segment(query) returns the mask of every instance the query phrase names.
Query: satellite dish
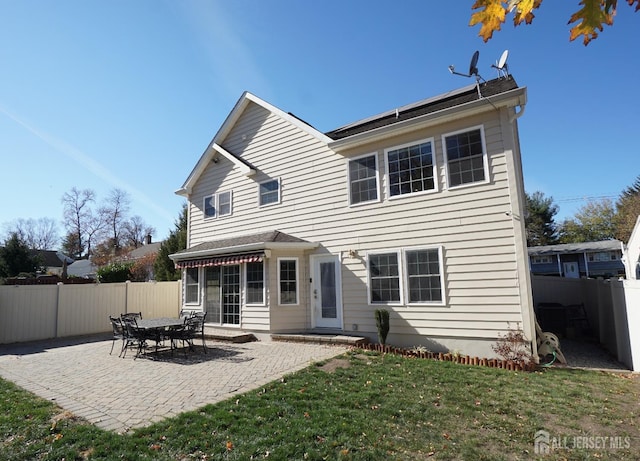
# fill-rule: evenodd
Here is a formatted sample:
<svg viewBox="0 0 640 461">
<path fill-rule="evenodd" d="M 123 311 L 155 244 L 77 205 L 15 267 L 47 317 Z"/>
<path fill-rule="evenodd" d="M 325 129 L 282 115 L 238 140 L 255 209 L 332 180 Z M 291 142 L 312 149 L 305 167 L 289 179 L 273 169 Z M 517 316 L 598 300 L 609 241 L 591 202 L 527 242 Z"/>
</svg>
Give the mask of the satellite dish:
<svg viewBox="0 0 640 461">
<path fill-rule="evenodd" d="M 470 64 L 469 71 L 469 76 L 474 75 L 478 75 L 477 63 L 478 61 L 479 55 L 479 51 L 475 51 L 475 52 L 472 57 Z"/>
<path fill-rule="evenodd" d="M 499 78 L 501 74 L 506 77 L 508 74 L 507 58 L 509 53 L 506 49 L 502 54 L 497 64 L 496 65 L 492 65 L 492 67 L 497 69 Z"/>
<path fill-rule="evenodd" d="M 478 73 L 477 64 L 479 56 L 479 51 L 475 51 L 471 59 L 469 70 L 469 74 L 464 74 L 456 71 L 453 65 L 448 66 L 449 70 L 452 74 L 459 75 L 467 77 L 474 75 L 478 78 Z"/>
</svg>

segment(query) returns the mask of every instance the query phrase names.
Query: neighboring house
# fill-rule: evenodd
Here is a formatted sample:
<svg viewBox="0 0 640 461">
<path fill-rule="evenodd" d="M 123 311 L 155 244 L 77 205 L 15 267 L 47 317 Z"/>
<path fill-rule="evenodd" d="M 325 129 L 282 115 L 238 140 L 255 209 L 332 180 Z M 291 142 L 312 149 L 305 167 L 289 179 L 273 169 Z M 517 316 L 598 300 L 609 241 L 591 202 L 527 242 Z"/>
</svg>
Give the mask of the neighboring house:
<svg viewBox="0 0 640 461">
<path fill-rule="evenodd" d="M 421 345 L 433 350 L 449 349 L 476 355 L 494 356 L 491 346 L 510 329 L 521 328 L 529 339 L 535 338 L 530 277 L 524 226 L 524 190 L 517 122 L 526 104 L 526 89 L 518 87 L 512 76 L 466 87 L 362 120 L 326 133 L 248 93 L 243 94 L 195 166 L 182 188 L 175 193 L 188 198 L 188 248 L 170 256 L 183 272 L 183 309 L 206 310 L 209 324 L 261 334 L 293 332 L 322 332 L 362 335 L 377 341 L 374 311 L 382 307 L 392 312 L 388 343 L 408 347 Z"/>
<path fill-rule="evenodd" d="M 65 263 L 68 266 L 75 261 L 71 258 L 58 251 L 50 250 L 31 250 L 39 259 L 42 275 L 55 275 L 62 276 L 65 268 Z"/>
<path fill-rule="evenodd" d="M 147 235 L 143 245 L 133 250 L 127 255 L 126 259 L 130 261 L 138 261 L 145 266 L 146 277 L 146 281 L 154 280 L 154 273 L 153 268 L 155 257 L 160 249 L 162 242 L 152 242 L 152 235 Z"/>
<path fill-rule="evenodd" d="M 76 260 L 71 264 L 67 267 L 67 273 L 69 277 L 77 277 L 82 278 L 91 279 L 95 280 L 97 277 L 96 273 L 98 268 L 89 260 L 85 259 L 80 260 Z"/>
<path fill-rule="evenodd" d="M 625 275 L 625 268 L 622 258 L 623 244 L 617 240 L 606 240 L 604 241 L 553 245 L 532 247 L 528 249 L 531 271 L 535 275 L 548 275 L 572 278 L 588 277 L 617 278 Z"/>
<path fill-rule="evenodd" d="M 640 280 L 640 216 L 638 216 L 633 230 L 625 249 L 625 251 L 623 259 L 625 264 L 626 278 L 632 280 Z"/>
</svg>

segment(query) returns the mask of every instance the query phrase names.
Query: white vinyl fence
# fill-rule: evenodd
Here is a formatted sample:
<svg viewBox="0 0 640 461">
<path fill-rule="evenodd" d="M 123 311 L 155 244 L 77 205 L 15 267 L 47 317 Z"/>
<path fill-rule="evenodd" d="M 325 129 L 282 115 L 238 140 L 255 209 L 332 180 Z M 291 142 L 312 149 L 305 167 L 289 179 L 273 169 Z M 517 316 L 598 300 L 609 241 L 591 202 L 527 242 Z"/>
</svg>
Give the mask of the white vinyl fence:
<svg viewBox="0 0 640 461">
<path fill-rule="evenodd" d="M 621 362 L 628 366 L 632 371 L 640 371 L 640 280 L 619 280 L 575 279 L 556 277 L 532 276 L 533 297 L 535 304 L 554 302 L 565 305 L 576 304 L 584 304 L 587 316 L 596 338 Z"/>
<path fill-rule="evenodd" d="M 30 285 L 0 286 L 0 344 L 106 333 L 112 331 L 108 316 L 118 316 L 122 313 L 131 312 L 141 312 L 145 318 L 162 317 L 178 317 L 181 304 L 181 282 L 136 282 L 97 284 L 67 285 L 62 284 L 38 286 Z"/>
</svg>

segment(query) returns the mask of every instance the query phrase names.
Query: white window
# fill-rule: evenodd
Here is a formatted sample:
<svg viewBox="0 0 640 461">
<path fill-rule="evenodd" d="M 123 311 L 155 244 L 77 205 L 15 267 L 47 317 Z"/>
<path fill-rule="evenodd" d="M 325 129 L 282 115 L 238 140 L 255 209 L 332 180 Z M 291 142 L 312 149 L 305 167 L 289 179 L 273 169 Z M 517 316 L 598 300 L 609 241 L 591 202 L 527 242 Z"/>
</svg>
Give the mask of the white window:
<svg viewBox="0 0 640 461">
<path fill-rule="evenodd" d="M 246 304 L 264 305 L 265 295 L 264 268 L 263 262 L 254 262 L 245 264 L 245 276 L 246 298 Z"/>
<path fill-rule="evenodd" d="M 276 204 L 280 203 L 280 179 L 274 179 L 259 184 L 259 205 L 262 206 Z"/>
<path fill-rule="evenodd" d="M 536 256 L 532 257 L 532 264 L 548 264 L 552 262 L 551 256 Z"/>
<path fill-rule="evenodd" d="M 413 248 L 372 253 L 368 254 L 369 296 L 371 304 L 405 304 L 409 305 L 422 304 L 440 305 L 444 304 L 444 295 L 442 269 L 442 247 L 433 247 L 431 248 Z"/>
<path fill-rule="evenodd" d="M 604 252 L 588 253 L 588 262 L 601 262 L 614 261 L 619 259 L 617 252 L 613 251 L 608 251 Z"/>
<path fill-rule="evenodd" d="M 278 258 L 278 286 L 279 304 L 286 305 L 297 305 L 298 303 L 299 290 L 298 275 L 298 258 Z"/>
<path fill-rule="evenodd" d="M 204 197 L 204 201 L 203 210 L 205 219 L 231 215 L 232 211 L 232 191 L 224 191 Z"/>
<path fill-rule="evenodd" d="M 389 197 L 394 197 L 402 195 L 433 191 L 437 190 L 436 181 L 436 168 L 432 140 L 429 139 L 391 148 L 386 150 L 386 157 L 388 177 L 388 185 Z"/>
<path fill-rule="evenodd" d="M 453 187 L 476 183 L 488 182 L 488 166 L 483 127 L 479 126 L 474 128 L 443 135 L 443 142 L 449 187 Z"/>
<path fill-rule="evenodd" d="M 187 268 L 185 271 L 185 283 L 184 298 L 185 304 L 197 304 L 199 301 L 199 268 Z"/>
<path fill-rule="evenodd" d="M 378 171 L 377 164 L 377 154 L 370 154 L 349 160 L 348 165 L 348 176 L 350 192 L 350 202 L 352 205 L 375 201 L 379 201 Z"/>
</svg>

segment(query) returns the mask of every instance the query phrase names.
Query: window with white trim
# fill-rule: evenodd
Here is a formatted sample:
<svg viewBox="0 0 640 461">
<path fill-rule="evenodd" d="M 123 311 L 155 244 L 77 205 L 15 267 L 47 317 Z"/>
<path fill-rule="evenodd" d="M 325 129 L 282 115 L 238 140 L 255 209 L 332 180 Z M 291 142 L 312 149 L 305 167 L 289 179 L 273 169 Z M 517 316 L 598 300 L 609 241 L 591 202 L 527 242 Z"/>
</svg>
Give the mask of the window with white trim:
<svg viewBox="0 0 640 461">
<path fill-rule="evenodd" d="M 552 263 L 552 260 L 551 256 L 533 256 L 532 259 L 532 264 L 547 264 Z"/>
<path fill-rule="evenodd" d="M 432 147 L 432 139 L 426 140 L 392 148 L 385 151 L 387 164 L 389 196 L 392 197 L 403 195 L 436 190 L 436 173 L 434 157 Z"/>
<path fill-rule="evenodd" d="M 276 204 L 280 203 L 280 179 L 274 179 L 259 184 L 259 205 L 262 206 Z"/>
<path fill-rule="evenodd" d="M 278 258 L 278 286 L 279 304 L 286 305 L 294 305 L 298 304 L 298 258 Z"/>
<path fill-rule="evenodd" d="M 619 259 L 618 253 L 614 251 L 607 251 L 603 252 L 588 253 L 587 257 L 589 262 L 600 262 L 615 261 Z"/>
<path fill-rule="evenodd" d="M 224 191 L 204 197 L 203 212 L 205 219 L 213 218 L 231 215 L 232 211 L 232 191 Z"/>
<path fill-rule="evenodd" d="M 485 147 L 483 126 L 475 128 L 443 135 L 443 143 L 448 175 L 448 183 L 449 187 L 453 187 L 480 182 L 484 182 L 488 180 L 488 172 L 487 157 Z"/>
<path fill-rule="evenodd" d="M 422 248 L 399 249 L 368 254 L 369 297 L 371 304 L 405 304 L 409 305 L 424 304 L 434 304 L 441 305 L 444 301 L 444 294 L 442 270 L 442 247 L 428 247 Z"/>
<path fill-rule="evenodd" d="M 264 305 L 265 295 L 264 268 L 263 262 L 250 262 L 245 265 L 245 274 L 246 296 L 246 304 L 255 304 Z"/>
<path fill-rule="evenodd" d="M 379 201 L 378 180 L 377 154 L 371 154 L 349 160 L 348 166 L 348 170 L 350 194 L 350 203 L 353 205 L 366 202 Z"/>
<path fill-rule="evenodd" d="M 187 268 L 185 271 L 185 283 L 184 298 L 185 304 L 197 304 L 199 301 L 199 268 Z"/>
</svg>

